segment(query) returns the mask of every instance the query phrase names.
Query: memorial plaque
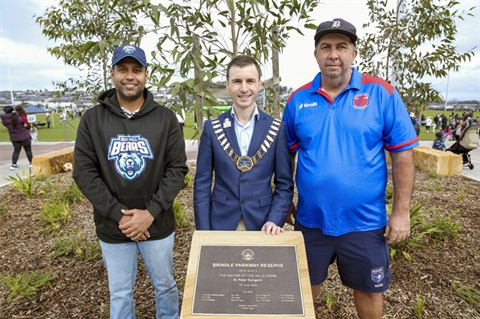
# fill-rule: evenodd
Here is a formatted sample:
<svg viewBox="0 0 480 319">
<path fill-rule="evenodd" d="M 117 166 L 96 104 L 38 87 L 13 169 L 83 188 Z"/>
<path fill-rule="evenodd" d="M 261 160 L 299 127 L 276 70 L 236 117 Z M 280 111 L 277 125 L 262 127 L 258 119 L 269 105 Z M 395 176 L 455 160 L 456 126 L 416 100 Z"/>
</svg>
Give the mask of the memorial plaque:
<svg viewBox="0 0 480 319">
<path fill-rule="evenodd" d="M 227 314 L 284 315 L 295 315 L 300 316 L 304 315 L 296 250 L 294 246 L 279 246 L 275 247 L 263 246 L 201 246 L 200 252 L 192 314 L 212 314 L 223 315 Z"/>
<path fill-rule="evenodd" d="M 267 235 L 262 232 L 208 231 L 196 231 L 192 239 L 192 244 L 182 306 L 181 318 L 243 318 L 247 317 L 258 318 L 315 318 L 302 233 L 290 231 L 275 236 Z"/>
</svg>

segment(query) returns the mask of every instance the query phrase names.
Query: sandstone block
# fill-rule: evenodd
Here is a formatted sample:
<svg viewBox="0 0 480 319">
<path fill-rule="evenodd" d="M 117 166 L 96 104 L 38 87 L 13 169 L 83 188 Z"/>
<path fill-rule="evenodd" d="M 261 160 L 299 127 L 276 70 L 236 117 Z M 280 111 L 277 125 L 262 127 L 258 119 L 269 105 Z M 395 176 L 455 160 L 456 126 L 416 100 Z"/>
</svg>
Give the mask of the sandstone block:
<svg viewBox="0 0 480 319">
<path fill-rule="evenodd" d="M 33 171 L 35 175 L 50 175 L 64 172 L 63 171 L 63 165 L 68 162 L 73 164 L 74 158 L 73 147 L 68 148 L 47 153 L 39 155 L 33 157 L 32 164 Z"/>
<path fill-rule="evenodd" d="M 417 168 L 431 172 L 434 172 L 440 175 L 450 175 L 457 176 L 461 175 L 462 170 L 463 166 L 463 160 L 461 155 L 456 154 L 449 152 L 445 152 L 424 146 L 419 146 L 414 149 L 415 161 L 415 165 Z"/>
<path fill-rule="evenodd" d="M 413 149 L 415 158 L 415 164 L 416 168 L 436 173 L 440 175 L 460 176 L 462 172 L 463 164 L 463 160 L 461 155 L 456 154 L 449 152 L 445 152 L 434 149 L 429 147 L 423 146 L 418 146 Z M 388 164 L 391 164 L 391 157 L 389 152 L 386 152 L 386 159 Z"/>
</svg>

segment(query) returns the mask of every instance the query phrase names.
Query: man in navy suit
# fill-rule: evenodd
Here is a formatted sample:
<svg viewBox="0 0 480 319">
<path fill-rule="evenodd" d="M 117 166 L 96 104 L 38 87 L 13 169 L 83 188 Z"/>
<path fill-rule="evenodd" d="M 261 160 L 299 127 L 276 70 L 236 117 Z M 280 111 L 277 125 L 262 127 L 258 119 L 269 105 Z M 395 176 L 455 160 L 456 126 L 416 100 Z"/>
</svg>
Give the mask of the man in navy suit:
<svg viewBox="0 0 480 319">
<path fill-rule="evenodd" d="M 205 122 L 199 145 L 194 186 L 194 205 L 196 230 L 261 230 L 268 234 L 278 234 L 284 231 L 283 226 L 293 195 L 293 185 L 292 172 L 284 123 L 263 112 L 257 107 L 255 100 L 262 86 L 260 66 L 256 60 L 248 56 L 237 56 L 228 64 L 226 86 L 233 100 L 233 107 L 216 118 Z M 274 186 L 272 190 L 272 176 Z"/>
</svg>

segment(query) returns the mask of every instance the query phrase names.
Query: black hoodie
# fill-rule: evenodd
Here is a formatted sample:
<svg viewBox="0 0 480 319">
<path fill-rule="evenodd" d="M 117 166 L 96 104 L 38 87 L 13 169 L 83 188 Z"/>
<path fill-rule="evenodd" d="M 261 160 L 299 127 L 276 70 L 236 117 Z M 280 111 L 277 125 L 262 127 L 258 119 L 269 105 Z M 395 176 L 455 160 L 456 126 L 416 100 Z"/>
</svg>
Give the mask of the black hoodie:
<svg viewBox="0 0 480 319">
<path fill-rule="evenodd" d="M 122 233 L 118 226 L 122 216 L 121 209 L 147 209 L 155 219 L 148 231 L 151 235 L 150 240 L 161 239 L 170 235 L 175 230 L 175 224 L 172 204 L 179 191 L 182 189 L 187 171 L 185 145 L 181 129 L 174 112 L 156 103 L 148 89 L 144 91 L 145 102 L 138 112 L 129 118 L 123 113 L 118 103 L 115 88 L 103 93 L 98 100 L 99 104 L 85 112 L 79 125 L 75 145 L 73 178 L 81 191 L 93 205 L 96 233 L 100 240 L 110 243 L 130 242 L 131 240 Z"/>
</svg>

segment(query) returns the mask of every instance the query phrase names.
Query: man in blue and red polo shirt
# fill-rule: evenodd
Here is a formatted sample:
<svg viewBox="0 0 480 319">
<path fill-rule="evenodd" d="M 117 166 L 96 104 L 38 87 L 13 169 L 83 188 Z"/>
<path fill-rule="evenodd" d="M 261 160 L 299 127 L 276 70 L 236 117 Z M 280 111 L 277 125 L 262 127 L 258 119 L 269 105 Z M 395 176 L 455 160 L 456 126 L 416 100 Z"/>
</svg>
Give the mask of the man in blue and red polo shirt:
<svg viewBox="0 0 480 319">
<path fill-rule="evenodd" d="M 311 82 L 297 89 L 288 100 L 283 119 L 286 124 L 289 147 L 293 164 L 297 155 L 296 183 L 298 190 L 298 204 L 295 219 L 295 229 L 302 231 L 305 239 L 313 296 L 317 296 L 321 283 L 327 278 L 328 265 L 336 261 L 342 283 L 353 290 L 356 308 L 360 318 L 381 318 L 383 310 L 383 293 L 392 281 L 389 266 L 389 245 L 405 240 L 410 235 L 410 203 L 414 180 L 414 159 L 412 147 L 418 146 L 418 140 L 407 111 L 396 89 L 384 80 L 361 73 L 351 66 L 358 53 L 355 44 L 357 38 L 355 26 L 344 20 L 335 19 L 319 24 L 315 36 L 315 55 L 320 71 Z M 395 201 L 391 216 L 387 216 L 385 201 L 385 191 L 388 175 L 385 150 L 390 152 L 392 160 L 392 171 Z"/>
</svg>

